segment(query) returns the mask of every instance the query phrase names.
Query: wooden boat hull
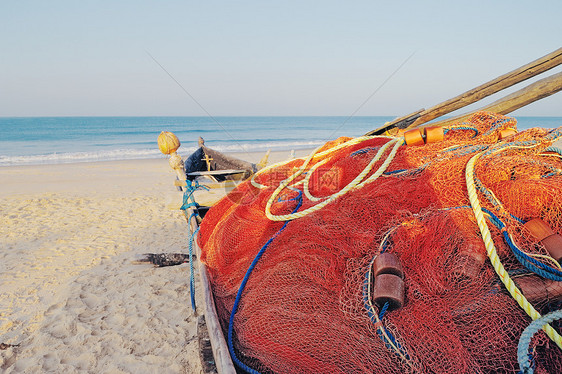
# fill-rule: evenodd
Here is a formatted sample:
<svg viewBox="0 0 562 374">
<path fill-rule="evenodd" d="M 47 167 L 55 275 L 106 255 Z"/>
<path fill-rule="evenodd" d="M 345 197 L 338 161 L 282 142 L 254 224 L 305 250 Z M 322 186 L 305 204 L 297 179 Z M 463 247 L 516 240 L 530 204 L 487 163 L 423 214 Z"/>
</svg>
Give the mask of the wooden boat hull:
<svg viewBox="0 0 562 374">
<path fill-rule="evenodd" d="M 216 367 L 219 374 L 236 374 L 236 370 L 232 361 L 224 335 L 221 328 L 217 313 L 208 273 L 207 269 L 204 263 L 198 260 L 199 264 L 198 269 L 204 297 L 204 316 L 214 358 Z M 194 216 L 189 223 L 192 233 L 198 229 L 198 223 Z M 198 259 L 200 258 L 201 250 L 196 240 L 193 240 L 193 246 Z M 190 216 L 195 212 L 195 208 L 190 208 L 185 211 L 186 220 Z"/>
</svg>

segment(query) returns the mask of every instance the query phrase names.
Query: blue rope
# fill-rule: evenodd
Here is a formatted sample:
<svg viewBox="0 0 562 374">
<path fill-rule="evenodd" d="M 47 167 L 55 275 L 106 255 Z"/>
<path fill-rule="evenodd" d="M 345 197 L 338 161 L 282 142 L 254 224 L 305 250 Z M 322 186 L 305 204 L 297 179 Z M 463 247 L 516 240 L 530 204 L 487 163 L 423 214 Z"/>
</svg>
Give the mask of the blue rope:
<svg viewBox="0 0 562 374">
<path fill-rule="evenodd" d="M 547 178 L 558 175 L 561 175 L 562 173 L 558 172 L 552 172 L 541 176 L 541 178 Z"/>
<path fill-rule="evenodd" d="M 506 229 L 506 226 L 499 218 L 486 208 L 481 209 L 490 217 L 490 221 L 502 232 L 504 239 L 520 263 L 528 269 L 544 278 L 556 281 L 562 281 L 562 272 L 559 270 L 551 267 L 541 262 L 521 251 L 512 241 Z"/>
<path fill-rule="evenodd" d="M 376 325 L 377 320 L 370 307 L 369 302 L 369 291 L 368 287 L 369 283 L 369 270 L 367 270 L 365 276 L 363 284 L 363 303 L 369 317 L 372 323 Z M 403 348 L 396 340 L 389 330 L 382 326 L 391 343 L 394 344 L 407 359 L 409 359 L 409 355 Z M 377 329 L 377 334 L 382 341 L 385 345 L 387 349 L 394 351 L 392 345 L 386 341 L 385 336 Z M 381 309 L 378 319 L 382 321 L 382 318 L 386 312 L 389 306 L 389 302 L 386 302 Z M 400 357 L 397 351 L 395 354 Z"/>
<path fill-rule="evenodd" d="M 380 149 L 380 147 L 368 147 L 356 151 L 351 154 L 351 156 L 355 156 L 361 154 L 367 153 L 367 152 Z"/>
<path fill-rule="evenodd" d="M 365 308 L 372 323 L 376 325 L 377 321 L 369 304 L 369 281 L 370 269 L 374 261 L 373 258 L 366 272 L 363 284 L 363 303 Z M 390 331 L 383 326 L 381 326 L 392 344 L 397 347 L 405 358 L 409 359 L 409 355 L 397 341 Z M 381 254 L 385 252 L 390 246 L 390 236 L 387 234 L 395 228 L 391 228 L 385 235 L 385 239 L 381 244 Z M 390 305 L 387 301 L 381 308 L 377 319 L 382 320 Z M 392 346 L 386 339 L 377 327 L 377 334 L 389 350 L 393 350 Z M 395 354 L 400 357 L 397 351 Z"/>
<path fill-rule="evenodd" d="M 519 341 L 517 355 L 520 368 L 520 373 L 527 374 L 532 374 L 534 371 L 534 364 L 532 356 L 528 349 L 533 335 L 539 331 L 543 326 L 556 320 L 562 319 L 562 310 L 558 310 L 547 314 L 533 321 L 523 332 Z"/>
<path fill-rule="evenodd" d="M 413 169 L 401 169 L 385 172 L 382 174 L 386 176 L 392 175 L 403 176 L 414 176 L 419 174 L 423 172 L 430 164 L 431 163 L 427 163 L 425 164 Z"/>
<path fill-rule="evenodd" d="M 507 147 L 521 146 L 523 147 L 535 145 L 539 142 L 534 140 L 529 140 L 527 141 L 523 141 L 507 143 L 502 143 L 491 148 L 483 154 L 483 157 L 490 155 L 492 153 Z"/>
<path fill-rule="evenodd" d="M 242 293 L 253 270 L 259 261 L 265 251 L 275 239 L 286 227 L 290 221 L 285 221 L 283 225 L 264 245 L 255 256 L 244 277 L 238 290 L 230 317 L 228 329 L 228 346 L 230 354 L 233 360 L 240 368 L 249 373 L 254 374 L 259 374 L 259 372 L 246 365 L 238 359 L 235 352 L 233 342 L 233 334 L 234 318 L 238 308 L 241 299 Z M 291 214 L 296 213 L 300 208 L 302 204 L 302 192 L 299 190 L 299 196 L 297 196 L 299 202 Z"/>
<path fill-rule="evenodd" d="M 545 152 L 553 152 L 557 153 L 562 156 L 562 149 L 557 147 L 552 146 L 548 146 L 544 151 Z"/>
<path fill-rule="evenodd" d="M 383 253 L 387 250 L 390 245 L 390 239 L 391 238 L 387 237 L 382 244 L 382 248 L 381 253 Z"/>
<path fill-rule="evenodd" d="M 459 130 L 467 130 L 474 131 L 475 133 L 473 136 L 473 138 L 477 136 L 478 136 L 479 132 L 477 128 L 469 126 L 454 126 L 456 127 L 446 128 L 444 130 L 444 134 L 446 134 L 450 131 Z"/>
<path fill-rule="evenodd" d="M 199 216 L 199 212 L 195 209 L 187 219 L 188 225 L 188 233 L 189 239 L 188 243 L 190 268 L 190 292 L 191 306 L 193 311 L 196 312 L 195 289 L 195 280 L 193 254 L 193 242 L 199 230 L 199 226 L 192 234 L 190 224 L 192 218 Z M 183 197 L 183 202 L 180 208 L 184 213 L 187 218 L 187 209 L 194 207 L 196 209 L 199 205 L 195 200 L 193 195 L 195 191 L 202 189 L 209 190 L 208 186 L 201 185 L 196 181 L 186 180 L 186 185 Z"/>
<path fill-rule="evenodd" d="M 191 207 L 195 207 L 199 206 L 195 201 L 193 196 L 194 192 L 198 190 L 203 189 L 208 191 L 209 189 L 207 186 L 201 185 L 196 181 L 193 182 L 189 180 L 186 180 L 187 186 L 186 184 L 185 190 L 183 196 L 183 203 L 180 209 L 185 211 L 187 209 Z M 188 201 L 191 200 L 191 202 Z"/>
<path fill-rule="evenodd" d="M 551 130 L 545 138 L 545 139 L 550 140 L 555 140 L 560 137 L 562 137 L 562 128 L 557 128 L 552 130 Z"/>
<path fill-rule="evenodd" d="M 193 241 L 195 237 L 199 231 L 199 227 L 197 227 L 197 228 L 190 237 L 189 244 L 189 248 L 190 270 L 190 293 L 192 310 L 196 312 L 195 291 L 195 283 L 193 259 Z"/>
<path fill-rule="evenodd" d="M 482 208 L 490 222 L 500 230 L 505 241 L 512 251 L 519 262 L 530 271 L 543 277 L 551 280 L 560 281 L 562 280 L 562 273 L 560 270 L 551 267 L 541 262 L 521 251 L 512 241 L 506 229 L 506 226 L 496 215 L 486 208 Z M 526 223 L 525 221 L 510 213 L 510 216 L 522 224 Z M 467 206 L 459 206 L 461 207 L 447 208 L 442 210 L 447 210 L 463 208 L 471 208 Z"/>
<path fill-rule="evenodd" d="M 458 146 L 453 147 L 440 151 L 443 153 L 453 152 L 457 150 L 464 149 L 468 149 L 469 151 L 461 155 L 472 153 L 476 151 L 481 150 L 489 147 L 486 145 L 460 145 Z"/>
<path fill-rule="evenodd" d="M 391 175 L 404 172 L 410 170 L 408 169 L 397 169 L 399 170 L 387 171 L 388 172 L 383 172 L 383 175 Z"/>
<path fill-rule="evenodd" d="M 296 197 L 288 199 L 282 200 L 280 195 L 277 201 L 278 203 L 295 201 L 301 199 L 302 192 L 296 188 L 289 186 L 287 186 L 287 188 L 292 190 L 293 191 L 298 192 L 298 194 Z"/>
<path fill-rule="evenodd" d="M 507 243 L 512 250 L 515 256 L 521 264 L 531 271 L 541 276 L 541 277 L 556 281 L 562 281 L 562 272 L 559 270 L 551 267 L 541 262 L 519 250 L 514 244 L 509 236 L 505 230 L 501 233 L 503 233 L 504 238 Z"/>
<path fill-rule="evenodd" d="M 381 309 L 379 313 L 379 319 L 382 319 L 384 316 L 390 304 L 388 303 L 390 302 L 386 302 Z"/>
<path fill-rule="evenodd" d="M 509 117 L 505 117 L 507 118 L 497 120 L 490 126 L 489 130 L 484 133 L 483 135 L 485 135 L 489 134 L 493 132 L 502 125 L 506 123 L 514 121 L 513 120 L 513 119 Z"/>
</svg>

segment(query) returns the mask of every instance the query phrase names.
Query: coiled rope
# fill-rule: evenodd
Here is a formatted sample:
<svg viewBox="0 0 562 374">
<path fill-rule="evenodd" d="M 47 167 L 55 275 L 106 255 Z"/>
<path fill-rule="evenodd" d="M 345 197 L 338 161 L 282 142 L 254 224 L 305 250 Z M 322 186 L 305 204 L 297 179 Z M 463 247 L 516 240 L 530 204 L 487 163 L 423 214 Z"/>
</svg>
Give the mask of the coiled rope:
<svg viewBox="0 0 562 374">
<path fill-rule="evenodd" d="M 532 368 L 532 362 L 530 358 L 529 347 L 532 337 L 542 328 L 549 326 L 548 324 L 556 320 L 562 319 L 562 310 L 558 310 L 547 314 L 533 321 L 530 325 L 526 327 L 521 336 L 519 341 L 517 354 L 518 356 L 518 361 L 522 374 L 531 374 L 535 371 Z"/>
<path fill-rule="evenodd" d="M 279 186 L 273 193 L 266 204 L 265 213 L 268 218 L 273 221 L 285 221 L 303 217 L 321 209 L 331 202 L 351 191 L 353 189 L 358 189 L 380 177 L 388 167 L 394 158 L 398 149 L 404 142 L 403 138 L 397 138 L 388 142 L 381 147 L 375 156 L 358 176 L 341 190 L 329 196 L 325 197 L 323 201 L 303 211 L 284 215 L 275 215 L 271 213 L 271 208 L 280 192 L 289 186 L 291 182 L 304 172 L 306 167 L 312 158 L 313 154 L 308 158 L 300 169 L 288 178 L 282 181 Z M 374 164 L 379 161 L 384 153 L 391 145 L 393 146 L 389 154 L 385 160 L 375 173 L 366 179 L 363 178 L 370 172 Z"/>
<path fill-rule="evenodd" d="M 319 153 L 318 152 L 323 146 L 316 148 L 310 155 L 305 158 L 300 158 L 296 160 L 304 160 L 304 162 L 300 169 L 302 169 L 300 175 L 308 163 L 314 159 L 322 158 L 342 148 L 354 145 L 370 139 L 386 139 L 390 140 L 395 138 L 392 137 L 382 136 L 363 136 L 354 138 L 347 141 L 336 146 Z M 287 164 L 294 161 L 294 159 L 291 159 L 279 162 L 261 169 L 252 176 L 251 180 L 251 184 L 255 187 L 260 189 L 269 187 L 256 182 L 255 179 L 256 177 L 270 170 Z"/>
</svg>

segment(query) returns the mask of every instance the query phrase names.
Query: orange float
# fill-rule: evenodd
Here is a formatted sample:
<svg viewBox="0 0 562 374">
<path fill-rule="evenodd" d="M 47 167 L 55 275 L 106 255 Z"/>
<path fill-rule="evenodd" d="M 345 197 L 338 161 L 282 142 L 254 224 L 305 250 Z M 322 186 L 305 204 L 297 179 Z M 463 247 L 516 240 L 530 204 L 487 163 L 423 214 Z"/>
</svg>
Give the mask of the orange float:
<svg viewBox="0 0 562 374">
<path fill-rule="evenodd" d="M 373 291 L 373 302 L 381 307 L 387 303 L 389 304 L 389 310 L 401 308 L 404 304 L 404 297 L 405 289 L 403 277 L 404 275 L 402 266 L 397 256 L 391 253 L 385 252 L 377 256 L 373 264 L 373 272 L 375 276 Z"/>
<path fill-rule="evenodd" d="M 398 258 L 394 253 L 384 252 L 377 256 L 373 264 L 373 272 L 375 277 L 381 274 L 393 274 L 401 278 L 403 278 L 404 275 L 402 266 Z"/>
<path fill-rule="evenodd" d="M 507 128 L 500 131 L 500 139 L 504 139 L 517 133 L 518 132 L 514 129 L 510 128 Z"/>
<path fill-rule="evenodd" d="M 548 301 L 558 301 L 562 300 L 562 282 L 559 282 L 543 278 L 536 275 L 528 275 L 515 278 L 513 280 L 529 302 L 534 303 Z"/>
<path fill-rule="evenodd" d="M 397 309 L 402 307 L 404 303 L 404 294 L 405 290 L 404 286 L 404 282 L 402 278 L 393 274 L 381 274 L 376 277 L 373 292 L 373 302 L 381 307 L 387 303 L 389 303 L 388 309 L 391 310 Z"/>
<path fill-rule="evenodd" d="M 442 127 L 436 126 L 432 126 L 434 127 L 424 127 L 425 143 L 427 144 L 431 143 L 435 143 L 443 141 L 444 137 L 444 131 Z"/>
<path fill-rule="evenodd" d="M 410 146 L 423 145 L 424 141 L 421 130 L 416 128 L 405 132 L 404 134 L 404 138 L 406 143 L 406 145 Z"/>
<path fill-rule="evenodd" d="M 524 224 L 524 225 L 529 231 L 545 248 L 552 258 L 553 258 L 560 263 L 562 260 L 562 236 L 558 234 L 550 227 L 548 223 L 539 218 L 536 218 L 531 220 Z"/>
</svg>

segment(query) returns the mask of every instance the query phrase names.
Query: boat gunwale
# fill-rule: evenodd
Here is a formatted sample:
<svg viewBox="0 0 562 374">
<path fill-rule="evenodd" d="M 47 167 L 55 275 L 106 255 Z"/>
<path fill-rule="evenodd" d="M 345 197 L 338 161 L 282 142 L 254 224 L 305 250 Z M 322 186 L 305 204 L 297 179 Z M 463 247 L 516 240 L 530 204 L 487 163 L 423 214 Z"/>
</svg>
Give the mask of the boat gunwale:
<svg viewBox="0 0 562 374">
<path fill-rule="evenodd" d="M 199 272 L 201 284 L 203 289 L 204 301 L 204 315 L 208 331 L 217 370 L 219 374 L 236 374 L 236 370 L 230 355 L 226 341 L 219 321 L 208 273 L 206 265 L 200 260 L 201 256 L 201 249 L 195 238 L 193 243 L 199 264 Z M 191 219 L 189 223 L 192 232 L 195 232 L 199 226 L 196 219 Z M 191 217 L 192 213 L 196 213 L 195 208 L 191 207 L 185 211 L 186 217 Z"/>
</svg>

